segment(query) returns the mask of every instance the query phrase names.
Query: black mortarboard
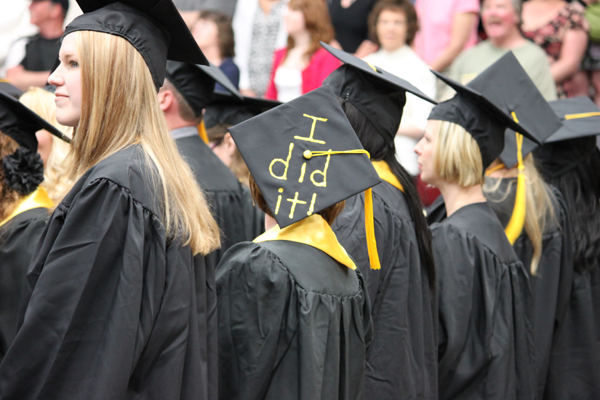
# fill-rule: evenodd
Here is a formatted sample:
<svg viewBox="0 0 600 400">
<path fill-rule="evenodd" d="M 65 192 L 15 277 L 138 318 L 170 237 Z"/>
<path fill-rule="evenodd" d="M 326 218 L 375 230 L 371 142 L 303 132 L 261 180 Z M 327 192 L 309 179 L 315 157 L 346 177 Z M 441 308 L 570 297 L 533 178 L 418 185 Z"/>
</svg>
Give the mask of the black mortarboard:
<svg viewBox="0 0 600 400">
<path fill-rule="evenodd" d="M 528 111 L 531 106 L 537 107 L 539 93 L 536 88 L 532 93 L 523 89 L 530 80 L 526 73 L 510 51 L 502 57 L 465 86 L 439 73 L 431 71 L 437 76 L 456 91 L 456 95 L 450 100 L 440 103 L 432 111 L 428 119 L 453 122 L 463 127 L 476 140 L 481 152 L 484 170 L 502 153 L 505 141 L 504 137 L 506 129 L 510 128 L 535 142 L 539 144 L 539 141 L 531 131 L 537 132 L 540 125 L 536 120 L 537 116 Z M 558 121 L 556 128 L 561 125 Z M 519 122 L 515 122 L 515 115 Z"/>
<path fill-rule="evenodd" d="M 212 66 L 203 66 L 187 63 L 172 61 L 167 61 L 166 77 L 175 87 L 188 103 L 195 113 L 196 117 L 200 117 L 204 108 L 211 102 L 216 81 L 218 82 L 241 100 L 242 96 L 234 86 L 218 67 Z"/>
<path fill-rule="evenodd" d="M 122 0 L 118 2 L 111 0 L 76 0 L 84 14 L 73 20 L 65 29 L 65 35 L 77 31 L 97 31 L 122 37 L 134 46 L 143 57 L 151 73 L 154 82 L 157 89 L 161 87 L 165 76 L 167 59 L 177 61 L 208 65 L 208 61 L 198 46 L 185 23 L 171 0 Z"/>
<path fill-rule="evenodd" d="M 381 182 L 330 87 L 324 86 L 231 128 L 230 133 L 280 228 L 288 226 L 373 186 Z"/>
<path fill-rule="evenodd" d="M 33 152 L 37 152 L 38 143 L 35 133 L 40 130 L 43 129 L 69 143 L 70 139 L 60 132 L 60 131 L 16 99 L 8 94 L 0 91 L 0 131 L 14 139 L 20 146 L 28 149 Z"/>
<path fill-rule="evenodd" d="M 389 143 L 393 143 L 402 117 L 402 110 L 406 101 L 406 91 L 432 103 L 437 104 L 434 100 L 430 98 L 410 83 L 382 69 L 341 50 L 335 48 L 321 41 L 321 46 L 345 64 L 332 72 L 325 80 L 323 84 L 329 84 L 336 95 L 346 99 L 360 111 L 374 126 L 383 138 Z"/>
<path fill-rule="evenodd" d="M 574 167 L 596 149 L 596 136 L 600 135 L 600 109 L 588 97 L 578 97 L 554 101 L 549 103 L 556 114 L 562 120 L 563 126 L 548 138 L 542 146 L 534 151 L 535 157 L 545 176 L 553 178 L 563 174 Z"/>
<path fill-rule="evenodd" d="M 1 79 L 0 80 L 0 91 L 9 95 L 17 99 L 21 97 L 20 96 L 24 94 L 24 92 L 18 88 L 7 82 Z"/>
<path fill-rule="evenodd" d="M 217 125 L 227 125 L 232 126 L 240 123 L 282 104 L 278 101 L 259 98 L 247 97 L 240 99 L 230 94 L 216 91 L 213 95 L 211 102 L 205 109 L 204 120 L 206 128 L 209 129 Z"/>
</svg>

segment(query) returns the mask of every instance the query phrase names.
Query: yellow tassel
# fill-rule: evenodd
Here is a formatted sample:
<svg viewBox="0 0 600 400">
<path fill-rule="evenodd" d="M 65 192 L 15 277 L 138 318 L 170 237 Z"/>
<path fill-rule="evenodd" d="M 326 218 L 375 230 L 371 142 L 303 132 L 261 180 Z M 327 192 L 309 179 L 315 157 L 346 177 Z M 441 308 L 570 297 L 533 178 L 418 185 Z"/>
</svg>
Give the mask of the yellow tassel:
<svg viewBox="0 0 600 400">
<path fill-rule="evenodd" d="M 373 208 L 372 189 L 370 188 L 365 191 L 365 217 L 366 237 L 368 250 L 371 269 L 379 270 L 381 267 L 378 254 L 376 241 L 374 227 L 374 217 Z"/>
<path fill-rule="evenodd" d="M 203 119 L 200 124 L 199 124 L 197 128 L 198 128 L 200 138 L 207 144 L 209 143 L 204 121 Z"/>
<path fill-rule="evenodd" d="M 522 150 L 523 138 L 522 134 L 516 133 L 518 165 L 518 172 L 516 196 L 512 215 L 510 220 L 505 229 L 505 233 L 510 243 L 514 244 L 522 232 L 525 223 L 526 207 L 526 183 L 525 168 L 523 162 Z M 512 114 L 515 121 L 518 122 L 517 118 L 514 112 Z"/>
</svg>

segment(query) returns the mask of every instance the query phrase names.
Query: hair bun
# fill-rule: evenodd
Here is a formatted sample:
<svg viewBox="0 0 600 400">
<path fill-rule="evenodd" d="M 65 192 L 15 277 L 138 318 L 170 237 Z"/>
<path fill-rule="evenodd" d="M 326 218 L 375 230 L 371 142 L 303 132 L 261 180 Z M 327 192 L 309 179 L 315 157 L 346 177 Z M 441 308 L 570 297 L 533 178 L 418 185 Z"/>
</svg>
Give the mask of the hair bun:
<svg viewBox="0 0 600 400">
<path fill-rule="evenodd" d="M 23 147 L 19 147 L 14 153 L 4 157 L 2 160 L 2 165 L 5 175 L 5 183 L 12 189 L 16 191 L 23 196 L 27 195 L 35 191 L 44 178 L 43 173 L 43 162 L 39 154 Z"/>
</svg>

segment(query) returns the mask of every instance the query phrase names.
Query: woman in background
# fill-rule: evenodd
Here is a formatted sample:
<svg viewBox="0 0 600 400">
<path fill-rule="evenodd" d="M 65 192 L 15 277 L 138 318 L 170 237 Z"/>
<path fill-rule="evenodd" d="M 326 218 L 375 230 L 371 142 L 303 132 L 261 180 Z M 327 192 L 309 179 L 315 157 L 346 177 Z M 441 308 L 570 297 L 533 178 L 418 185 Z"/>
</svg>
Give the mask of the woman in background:
<svg viewBox="0 0 600 400">
<path fill-rule="evenodd" d="M 324 79 L 340 65 L 339 61 L 320 46 L 320 41 L 328 43 L 334 39 L 334 34 L 326 4 L 323 0 L 291 0 L 288 5 L 288 9 L 285 15 L 286 28 L 288 35 L 288 43 L 286 48 L 275 51 L 270 81 L 265 98 L 284 102 L 289 101 L 321 86 Z"/>
<path fill-rule="evenodd" d="M 412 4 L 407 0 L 380 0 L 374 7 L 369 17 L 369 29 L 372 40 L 380 46 L 380 50 L 367 56 L 364 60 L 410 82 L 431 98 L 435 98 L 436 77 L 431 74 L 427 65 L 411 48 L 415 36 L 418 29 L 418 24 L 416 12 Z M 418 140 L 422 137 L 428 117 L 433 105 L 409 93 L 403 110 L 401 122 L 395 140 L 396 153 L 398 160 L 411 175 L 418 175 L 417 157 L 413 150 Z"/>
<path fill-rule="evenodd" d="M 46 130 L 41 130 L 36 133 L 38 144 L 38 152 L 44 162 L 44 180 L 41 185 L 45 189 L 55 205 L 59 204 L 62 199 L 75 183 L 70 174 L 69 160 L 67 158 L 71 148 L 70 144 L 62 140 L 54 140 L 53 136 Z M 32 87 L 19 98 L 20 102 L 35 112 L 43 118 L 49 123 L 68 137 L 72 137 L 72 128 L 63 126 L 56 121 L 56 112 L 55 95 L 43 89 Z"/>
<path fill-rule="evenodd" d="M 233 84 L 237 89 L 239 87 L 240 72 L 238 66 L 233 62 L 235 42 L 234 34 L 231 21 L 226 15 L 210 11 L 203 11 L 199 13 L 199 18 L 192 28 L 191 31 L 198 45 L 201 49 L 210 63 L 220 68 L 221 70 Z M 228 92 L 222 85 L 217 82 L 215 86 L 215 90 L 224 92 Z"/>
</svg>

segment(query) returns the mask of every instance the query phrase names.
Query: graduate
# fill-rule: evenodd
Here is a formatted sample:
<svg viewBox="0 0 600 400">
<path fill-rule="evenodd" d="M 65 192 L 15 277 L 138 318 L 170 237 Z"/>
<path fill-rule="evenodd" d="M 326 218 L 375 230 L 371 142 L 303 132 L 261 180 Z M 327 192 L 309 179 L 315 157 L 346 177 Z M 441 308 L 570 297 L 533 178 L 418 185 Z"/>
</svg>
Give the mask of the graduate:
<svg viewBox="0 0 600 400">
<path fill-rule="evenodd" d="M 203 120 L 203 109 L 211 102 L 216 81 L 240 99 L 241 95 L 219 68 L 203 66 L 173 61 L 168 61 L 166 79 L 158 94 L 159 104 L 165 116 L 168 127 L 181 155 L 190 166 L 197 181 L 207 198 L 213 214 L 221 230 L 221 247 L 209 255 L 207 261 L 216 266 L 226 250 L 234 244 L 255 238 L 246 235 L 244 209 L 244 204 L 249 201 L 249 194 L 244 192 L 239 181 L 209 148 L 200 135 L 206 135 Z"/>
<path fill-rule="evenodd" d="M 563 121 L 563 127 L 546 140 L 543 146 L 534 150 L 534 154 L 547 181 L 558 188 L 562 193 L 572 224 L 573 260 L 574 272 L 562 328 L 554 344 L 548 370 L 544 399 L 591 399 L 600 398 L 600 186 L 600 154 L 596 144 L 596 138 L 600 133 L 600 110 L 587 96 L 554 101 L 549 104 Z"/>
<path fill-rule="evenodd" d="M 457 93 L 455 97 L 438 105 L 432 110 L 424 137 L 415 147 L 423 181 L 439 188 L 443 196 L 448 217 L 440 223 L 431 225 L 436 272 L 439 307 L 438 369 L 439 399 L 534 399 L 535 361 L 531 323 L 531 295 L 527 270 L 518 259 L 499 221 L 483 194 L 484 170 L 503 152 L 505 128 L 511 128 L 535 141 L 535 137 L 522 125 L 514 121 L 512 113 L 518 115 L 520 121 L 529 122 L 533 116 L 520 118 L 532 97 L 520 91 L 521 69 L 513 54 L 509 53 L 466 86 L 440 75 Z"/>
<path fill-rule="evenodd" d="M 53 204 L 45 189 L 39 186 L 43 179 L 43 162 L 37 151 L 36 131 L 43 129 L 58 137 L 64 138 L 61 132 L 5 92 L 0 91 L 0 157 L 2 161 L 0 172 L 0 362 L 1 362 L 16 333 L 27 268 L 49 216 L 48 209 L 52 208 Z"/>
<path fill-rule="evenodd" d="M 365 278 L 371 302 L 374 331 L 373 341 L 368 351 L 364 399 L 432 399 L 437 397 L 437 304 L 435 296 L 435 270 L 431 245 L 431 237 L 422 210 L 422 205 L 412 178 L 396 159 L 395 138 L 400 122 L 408 91 L 432 103 L 436 103 L 409 83 L 347 53 L 322 44 L 329 51 L 345 63 L 331 74 L 324 83 L 332 88 L 362 145 L 370 154 L 372 163 L 383 182 L 372 189 L 372 218 L 375 227 L 376 257 L 369 251 L 365 222 L 365 197 L 362 193 L 346 200 L 346 206 L 332 227 L 341 244 L 346 248 Z"/>
<path fill-rule="evenodd" d="M 548 364 L 554 343 L 562 326 L 572 281 L 572 254 L 571 229 L 563 197 L 557 189 L 546 184 L 538 171 L 531 152 L 539 145 L 509 129 L 505 134 L 505 148 L 487 170 L 483 189 L 484 195 L 500 221 L 519 259 L 529 272 L 533 303 L 533 328 L 536 353 L 537 396 L 541 400 L 546 382 Z M 512 77 L 514 83 L 528 95 L 527 106 L 523 111 L 526 115 L 517 117 L 539 141 L 544 141 L 562 125 L 552 109 L 546 102 L 528 76 Z M 429 223 L 440 222 L 446 218 L 445 204 L 441 195 L 427 211 Z M 490 86 L 496 84 L 491 77 L 484 82 Z M 475 82 L 473 86 L 476 90 L 481 83 Z"/>
<path fill-rule="evenodd" d="M 264 232 L 264 213 L 254 203 L 250 194 L 249 178 L 250 174 L 248 169 L 228 130 L 229 128 L 282 104 L 278 101 L 249 97 L 245 96 L 241 99 L 231 94 L 220 92 L 215 92 L 210 103 L 205 109 L 204 120 L 210 148 L 215 154 L 236 176 L 243 186 L 244 191 L 248 193 L 245 197 L 244 220 L 247 240 L 252 240 Z"/>
<path fill-rule="evenodd" d="M 252 242 L 239 244 L 228 250 L 217 269 L 219 329 L 219 398 L 224 400 L 363 399 L 365 352 L 372 335 L 370 308 L 364 280 L 355 263 L 338 241 L 330 226 L 343 208 L 343 200 L 359 192 L 370 191 L 380 180 L 331 89 L 325 86 L 231 128 L 230 132 L 251 173 L 250 183 L 255 201 L 264 212 L 267 231 Z"/>
<path fill-rule="evenodd" d="M 170 136 L 155 94 L 164 81 L 167 58 L 186 62 L 208 64 L 171 0 L 129 0 L 125 2 L 78 0 L 83 13 L 67 26 L 59 54 L 60 64 L 48 80 L 56 87 L 57 121 L 63 125 L 74 127 L 73 146 L 76 184 L 55 209 L 41 237 L 29 268 L 18 332 L 0 367 L 0 399 L 55 399 L 212 399 L 216 398 L 217 357 L 214 271 L 204 265 L 204 256 L 219 247 L 219 231 L 197 183 Z"/>
</svg>

